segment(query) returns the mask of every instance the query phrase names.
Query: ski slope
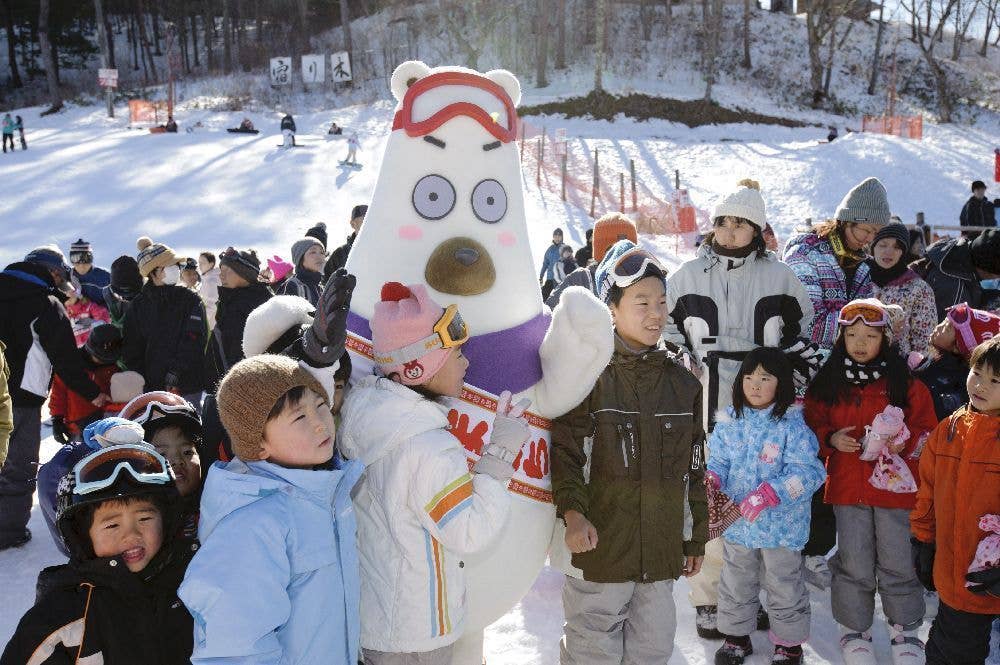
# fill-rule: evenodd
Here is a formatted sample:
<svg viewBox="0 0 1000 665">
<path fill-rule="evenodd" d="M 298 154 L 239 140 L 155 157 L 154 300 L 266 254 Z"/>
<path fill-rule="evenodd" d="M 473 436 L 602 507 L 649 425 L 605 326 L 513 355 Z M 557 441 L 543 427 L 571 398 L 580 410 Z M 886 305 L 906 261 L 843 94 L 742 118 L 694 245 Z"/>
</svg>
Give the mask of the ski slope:
<svg viewBox="0 0 1000 665">
<path fill-rule="evenodd" d="M 260 256 L 289 255 L 289 247 L 312 223 L 326 221 L 332 247 L 349 233 L 347 218 L 353 205 L 369 201 L 391 120 L 392 104 L 385 102 L 296 116 L 302 148 L 279 150 L 278 113 L 247 114 L 261 131 L 259 135 L 228 135 L 224 130 L 238 125 L 244 114 L 179 109 L 180 134 L 158 135 L 126 128 L 127 109 L 120 107 L 116 119 L 107 119 L 101 107 L 73 107 L 53 117 L 39 118 L 39 108 L 17 110 L 25 119 L 29 151 L 0 155 L 4 194 L 0 195 L 1 265 L 18 259 L 34 246 L 53 241 L 65 250 L 78 236 L 92 241 L 98 264 L 107 266 L 121 253 L 135 254 L 135 238 L 145 234 L 187 256 L 228 247 L 255 248 Z M 667 199 L 676 168 L 696 205 L 708 209 L 742 177 L 760 180 L 771 223 L 781 239 L 806 217 L 818 219 L 831 215 L 843 194 L 864 176 L 876 175 L 885 182 L 894 211 L 909 223 L 917 211 L 925 211 L 929 222 L 955 222 L 973 179 L 990 180 L 994 146 L 1000 143 L 1000 128 L 992 118 L 971 127 L 925 125 L 924 141 L 855 134 L 821 146 L 826 128 L 794 129 L 745 125 L 690 128 L 666 122 L 568 120 L 554 117 L 532 122 L 566 130 L 571 141 L 588 150 L 601 149 L 602 163 L 626 166 L 631 156 L 644 183 Z M 561 576 L 546 568 L 527 597 L 487 631 L 486 646 L 490 665 L 549 665 L 558 661 L 558 640 L 562 631 Z M 0 613 L 0 644 L 6 643 L 22 613 L 33 603 L 36 571 L 59 560 L 36 505 L 30 526 L 35 537 L 26 547 L 0 553 L 0 586 L 6 593 Z M 539 262 L 554 227 L 563 227 L 569 244 L 580 246 L 591 221 L 583 212 L 535 189 L 532 177 L 523 180 L 533 254 Z M 697 639 L 685 581 L 674 586 L 679 620 L 673 664 L 709 663 L 718 644 Z M 809 663 L 840 663 L 837 629 L 830 613 L 829 593 L 812 593 L 813 629 L 805 654 Z M 326 140 L 325 131 L 331 120 L 359 133 L 361 171 L 337 167 L 347 150 L 344 139 Z M 641 241 L 674 267 L 686 257 L 686 247 L 673 239 L 644 237 Z M 880 662 L 890 662 L 884 618 L 879 611 L 874 629 Z M 753 663 L 769 662 L 770 648 L 763 633 L 756 634 Z M 43 425 L 43 462 L 58 448 Z M 203 123 L 190 134 L 184 130 L 196 122 Z"/>
</svg>

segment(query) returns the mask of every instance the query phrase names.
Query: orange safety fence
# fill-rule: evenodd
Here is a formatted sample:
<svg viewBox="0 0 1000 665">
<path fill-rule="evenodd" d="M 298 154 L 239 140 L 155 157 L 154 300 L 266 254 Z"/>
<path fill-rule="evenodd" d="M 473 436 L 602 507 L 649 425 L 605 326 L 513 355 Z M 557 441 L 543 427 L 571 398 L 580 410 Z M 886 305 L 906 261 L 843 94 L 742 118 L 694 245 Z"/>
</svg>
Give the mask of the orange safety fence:
<svg viewBox="0 0 1000 665">
<path fill-rule="evenodd" d="M 708 224 L 708 212 L 695 208 L 685 189 L 672 190 L 664 195 L 659 195 L 632 173 L 628 163 L 622 168 L 615 168 L 602 163 L 600 151 L 596 155 L 580 142 L 567 137 L 564 130 L 557 130 L 554 134 L 524 121 L 519 121 L 519 131 L 522 168 L 527 181 L 583 210 L 595 219 L 608 212 L 623 212 L 634 220 L 640 232 L 656 235 L 675 235 L 678 240 L 693 241 L 700 223 Z M 692 234 L 683 239 L 681 234 Z"/>
<path fill-rule="evenodd" d="M 918 140 L 922 139 L 923 118 L 919 116 L 863 116 L 862 132 L 893 135 Z"/>
<path fill-rule="evenodd" d="M 165 107 L 165 102 L 151 102 L 147 100 L 130 100 L 129 105 L 130 125 L 139 125 L 146 124 L 155 125 L 160 124 L 160 118 L 166 119 L 166 115 L 163 111 Z"/>
</svg>

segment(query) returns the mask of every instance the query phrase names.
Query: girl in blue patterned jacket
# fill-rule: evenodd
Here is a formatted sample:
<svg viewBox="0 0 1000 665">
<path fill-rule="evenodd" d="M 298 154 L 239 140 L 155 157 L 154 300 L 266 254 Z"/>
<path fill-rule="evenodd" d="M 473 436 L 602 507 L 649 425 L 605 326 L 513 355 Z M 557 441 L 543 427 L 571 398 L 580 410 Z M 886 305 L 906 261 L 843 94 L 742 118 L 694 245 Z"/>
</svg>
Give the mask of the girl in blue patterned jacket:
<svg viewBox="0 0 1000 665">
<path fill-rule="evenodd" d="M 810 622 L 809 596 L 802 575 L 802 550 L 808 537 L 811 497 L 822 485 L 827 474 L 818 458 L 818 441 L 794 403 L 795 393 L 792 365 L 780 349 L 760 346 L 747 354 L 734 381 L 732 406 L 719 416 L 710 440 L 706 479 L 710 491 L 722 491 L 739 504 L 741 517 L 724 532 L 723 567 L 719 588 L 718 627 L 727 639 L 716 655 L 716 664 L 739 665 L 752 651 L 749 633 L 756 628 L 760 586 L 766 590 L 766 607 L 771 623 L 770 637 L 776 648 L 772 663 L 798 665 L 802 658 L 801 644 L 808 638 Z"/>
</svg>

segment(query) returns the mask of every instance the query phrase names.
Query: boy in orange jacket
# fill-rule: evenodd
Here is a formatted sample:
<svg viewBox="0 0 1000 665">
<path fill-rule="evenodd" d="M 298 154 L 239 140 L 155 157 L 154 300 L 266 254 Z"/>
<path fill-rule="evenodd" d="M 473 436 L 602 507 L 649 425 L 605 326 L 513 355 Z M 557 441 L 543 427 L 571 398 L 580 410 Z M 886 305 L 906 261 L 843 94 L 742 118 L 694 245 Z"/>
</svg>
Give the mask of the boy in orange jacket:
<svg viewBox="0 0 1000 665">
<path fill-rule="evenodd" d="M 52 420 L 53 437 L 60 443 L 67 444 L 72 440 L 81 440 L 82 432 L 86 425 L 104 417 L 104 408 L 96 406 L 84 397 L 72 391 L 56 373 L 53 378 L 50 392 L 49 409 Z M 99 324 L 91 332 L 86 342 L 80 349 L 88 376 L 106 394 L 110 392 L 111 377 L 120 370 L 116 364 L 120 356 L 122 340 L 121 333 L 116 327 L 110 324 Z"/>
<path fill-rule="evenodd" d="M 919 465 L 920 485 L 911 519 L 913 560 L 917 575 L 926 588 L 939 592 L 940 604 L 926 647 L 926 664 L 931 665 L 981 665 L 989 654 L 991 623 L 1000 615 L 1000 567 L 969 573 L 979 543 L 987 535 L 977 527 L 983 515 L 1000 513 L 1000 492 L 997 487 L 1000 467 L 1000 336 L 977 346 L 972 353 L 967 383 L 969 403 L 941 422 L 933 432 L 921 456 Z"/>
</svg>

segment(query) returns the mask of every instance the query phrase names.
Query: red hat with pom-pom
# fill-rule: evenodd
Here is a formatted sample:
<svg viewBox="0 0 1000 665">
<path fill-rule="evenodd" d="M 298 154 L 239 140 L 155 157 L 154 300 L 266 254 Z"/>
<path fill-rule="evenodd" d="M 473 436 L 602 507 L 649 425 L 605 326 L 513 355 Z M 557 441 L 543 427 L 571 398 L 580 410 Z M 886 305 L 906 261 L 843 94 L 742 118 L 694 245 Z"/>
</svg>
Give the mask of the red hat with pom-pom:
<svg viewBox="0 0 1000 665">
<path fill-rule="evenodd" d="M 397 282 L 387 282 L 382 286 L 380 302 L 376 303 L 371 323 L 373 348 L 375 361 L 385 376 L 398 374 L 403 385 L 419 385 L 428 382 L 443 366 L 452 348 L 434 331 L 447 312 L 431 298 L 423 285 L 415 284 L 407 286 Z M 456 311 L 453 317 L 464 330 L 464 325 Z"/>
</svg>

